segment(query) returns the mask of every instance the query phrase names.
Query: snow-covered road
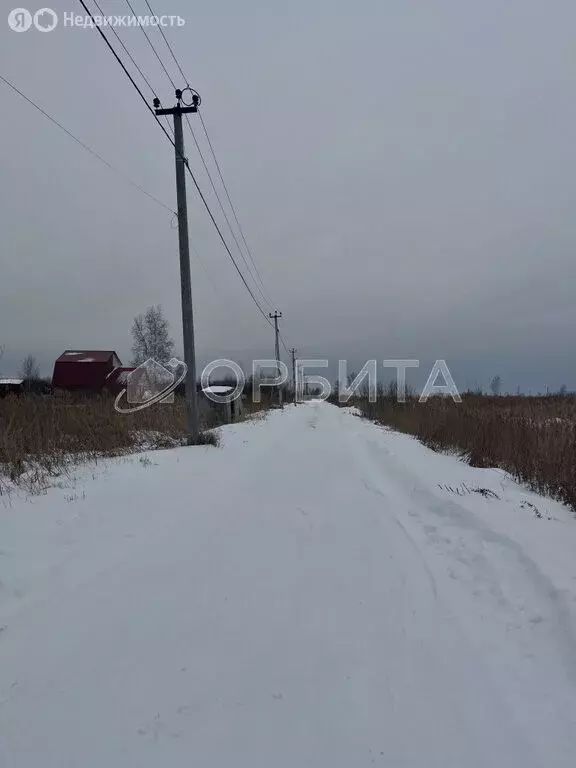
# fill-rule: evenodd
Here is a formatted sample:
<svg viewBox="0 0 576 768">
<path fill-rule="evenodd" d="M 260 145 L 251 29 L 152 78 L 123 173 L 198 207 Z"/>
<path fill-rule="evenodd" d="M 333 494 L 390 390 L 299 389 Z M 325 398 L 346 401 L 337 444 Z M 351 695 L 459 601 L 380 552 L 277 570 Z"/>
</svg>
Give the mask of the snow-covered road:
<svg viewBox="0 0 576 768">
<path fill-rule="evenodd" d="M 73 486 L 50 489 L 44 496 L 0 506 L 0 767 L 5 768 L 356 768 L 377 765 L 393 768 L 552 768 L 576 765 L 576 523 L 565 508 L 524 491 L 498 471 L 473 469 L 452 457 L 434 454 L 409 437 L 390 433 L 328 404 L 312 403 L 271 413 L 266 420 L 223 428 L 221 449 L 198 448 L 149 453 L 151 463 L 136 457 L 81 470 Z M 499 498 L 484 498 L 474 487 L 491 489 Z"/>
</svg>

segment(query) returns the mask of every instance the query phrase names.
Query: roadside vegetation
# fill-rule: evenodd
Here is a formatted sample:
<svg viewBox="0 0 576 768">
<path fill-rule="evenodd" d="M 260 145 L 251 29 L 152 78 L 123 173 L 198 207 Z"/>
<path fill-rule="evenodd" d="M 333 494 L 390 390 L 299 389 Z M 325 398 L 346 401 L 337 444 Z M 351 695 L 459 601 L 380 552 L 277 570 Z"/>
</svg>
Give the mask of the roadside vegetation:
<svg viewBox="0 0 576 768">
<path fill-rule="evenodd" d="M 497 467 L 506 471 L 518 481 L 533 490 L 566 503 L 576 510 L 576 395 L 560 394 L 541 396 L 489 396 L 472 393 L 464 393 L 461 404 L 454 403 L 450 397 L 432 397 L 425 403 L 419 403 L 417 397 L 409 395 L 406 403 L 398 403 L 393 388 L 386 393 L 380 393 L 376 403 L 370 403 L 367 397 L 355 398 L 354 403 L 364 417 L 397 430 L 417 437 L 427 446 L 438 451 L 454 451 L 474 467 Z"/>
<path fill-rule="evenodd" d="M 29 353 L 22 361 L 18 378 L 5 383 L 15 386 L 15 390 L 0 387 L 0 495 L 15 485 L 36 491 L 52 483 L 53 479 L 81 463 L 135 452 L 187 445 L 187 423 L 184 383 L 176 387 L 173 404 L 157 404 L 133 413 L 120 413 L 114 409 L 113 389 L 107 392 L 99 378 L 89 395 L 87 385 L 83 393 L 74 393 L 66 386 L 59 387 L 49 380 L 40 378 L 40 368 L 35 357 Z M 174 355 L 175 342 L 170 335 L 169 324 L 160 305 L 153 305 L 134 318 L 131 331 L 133 343 L 131 367 L 136 367 L 150 359 L 165 365 Z M 260 403 L 253 403 L 251 377 L 245 382 L 242 419 L 257 418 L 272 406 L 273 392 L 264 387 Z M 222 413 L 216 409 L 200 410 L 200 445 L 218 445 L 218 432 L 214 429 L 221 425 Z M 210 384 L 236 386 L 235 378 L 214 379 Z M 5 349 L 0 343 L 0 360 Z M 95 362 L 89 359 L 84 364 Z"/>
<path fill-rule="evenodd" d="M 176 396 L 173 404 L 159 404 L 131 414 L 119 414 L 114 408 L 114 399 L 109 396 L 79 398 L 25 395 L 0 397 L 0 493 L 11 485 L 20 485 L 32 489 L 39 489 L 51 483 L 51 479 L 65 473 L 78 463 L 141 451 L 175 447 L 186 443 L 186 410 L 184 397 Z M 210 420 L 204 419 L 201 426 L 200 444 L 217 445 L 218 435 L 211 430 L 218 425 L 215 414 L 209 413 Z M 244 418 L 251 418 L 255 412 L 265 410 L 270 404 L 264 396 L 261 404 L 245 403 Z"/>
</svg>

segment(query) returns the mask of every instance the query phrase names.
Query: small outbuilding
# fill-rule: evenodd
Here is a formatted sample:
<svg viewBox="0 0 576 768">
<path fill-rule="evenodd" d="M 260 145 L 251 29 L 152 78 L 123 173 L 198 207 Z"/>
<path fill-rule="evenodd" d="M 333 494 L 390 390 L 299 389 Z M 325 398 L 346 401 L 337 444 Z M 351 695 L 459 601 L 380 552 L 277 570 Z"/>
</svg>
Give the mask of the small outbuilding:
<svg viewBox="0 0 576 768">
<path fill-rule="evenodd" d="M 117 368 L 122 365 L 115 351 L 95 350 L 66 350 L 55 362 L 52 384 L 53 388 L 71 391 L 81 391 L 94 393 L 102 391 L 105 385 L 107 377 Z"/>
<path fill-rule="evenodd" d="M 242 394 L 233 400 L 222 402 L 215 401 L 211 395 L 215 396 L 219 399 L 223 399 L 228 395 L 234 391 L 235 387 L 227 385 L 212 385 L 198 391 L 198 401 L 200 413 L 207 417 L 207 421 L 214 421 L 220 423 L 230 423 L 239 419 L 243 413 L 243 405 Z"/>
<path fill-rule="evenodd" d="M 24 380 L 20 378 L 0 378 L 0 397 L 12 394 L 22 394 L 24 390 Z"/>
</svg>

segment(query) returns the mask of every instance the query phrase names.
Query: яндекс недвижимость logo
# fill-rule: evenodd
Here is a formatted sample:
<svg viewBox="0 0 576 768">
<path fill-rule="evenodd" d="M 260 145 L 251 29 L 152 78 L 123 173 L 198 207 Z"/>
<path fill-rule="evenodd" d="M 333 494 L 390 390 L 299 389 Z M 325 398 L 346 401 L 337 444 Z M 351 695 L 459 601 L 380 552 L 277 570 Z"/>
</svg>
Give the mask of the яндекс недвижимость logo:
<svg viewBox="0 0 576 768">
<path fill-rule="evenodd" d="M 38 31 L 45 32 L 49 32 L 54 30 L 58 24 L 58 16 L 55 11 L 50 8 L 42 8 L 38 10 L 33 14 L 26 8 L 15 8 L 8 14 L 8 25 L 13 31 L 20 32 L 28 31 L 33 25 Z"/>
</svg>

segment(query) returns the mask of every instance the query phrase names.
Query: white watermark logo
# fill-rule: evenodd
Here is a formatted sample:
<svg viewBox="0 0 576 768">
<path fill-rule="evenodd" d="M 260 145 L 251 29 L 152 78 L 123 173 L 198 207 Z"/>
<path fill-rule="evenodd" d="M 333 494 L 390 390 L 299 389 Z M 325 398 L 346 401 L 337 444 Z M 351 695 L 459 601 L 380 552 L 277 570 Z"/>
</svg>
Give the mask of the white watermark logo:
<svg viewBox="0 0 576 768">
<path fill-rule="evenodd" d="M 34 14 L 33 22 L 36 29 L 42 32 L 49 32 L 54 30 L 58 23 L 58 17 L 55 11 L 49 8 L 42 8 Z"/>
<path fill-rule="evenodd" d="M 16 32 L 25 32 L 31 28 L 33 21 L 32 14 L 26 8 L 15 8 L 8 14 L 8 24 L 11 29 Z"/>
<path fill-rule="evenodd" d="M 348 374 L 347 360 L 338 360 L 338 379 L 334 385 L 324 376 L 307 374 L 306 370 L 312 368 L 329 368 L 328 359 L 295 359 L 294 378 L 290 379 L 288 367 L 282 362 L 272 359 L 253 360 L 251 380 L 252 402 L 258 404 L 262 399 L 262 388 L 272 388 L 287 387 L 293 390 L 296 401 L 302 401 L 313 392 L 315 398 L 325 400 L 335 396 L 339 403 L 344 405 L 354 397 L 364 397 L 374 404 L 383 393 L 378 381 L 378 361 L 374 359 L 367 361 L 358 374 Z M 201 385 L 208 399 L 216 403 L 230 402 L 241 396 L 246 385 L 245 373 L 235 361 L 220 359 L 207 364 L 202 373 Z M 445 360 L 436 360 L 417 401 L 425 404 L 431 396 L 448 396 L 456 403 L 463 402 Z M 383 369 L 396 368 L 396 380 L 393 385 L 394 398 L 400 403 L 407 403 L 406 372 L 408 368 L 419 368 L 420 362 L 414 359 L 386 359 L 381 362 Z M 236 383 L 229 387 L 227 392 L 215 392 L 210 389 L 210 377 L 216 369 L 228 369 Z M 274 372 L 274 375 L 266 375 L 264 371 Z"/>
<path fill-rule="evenodd" d="M 45 7 L 38 10 L 33 15 L 28 9 L 22 8 L 16 8 L 11 11 L 8 16 L 8 25 L 13 31 L 20 32 L 28 31 L 32 25 L 40 32 L 49 32 L 54 30 L 58 24 L 58 16 L 53 9 Z"/>
<path fill-rule="evenodd" d="M 310 397 L 323 400 L 333 398 L 343 405 L 358 397 L 375 404 L 386 392 L 378 381 L 378 360 L 368 360 L 358 373 L 348 373 L 347 360 L 338 360 L 338 378 L 334 385 L 325 377 L 306 373 L 307 368 L 329 368 L 328 359 L 299 359 L 294 361 L 293 376 L 290 378 L 288 367 L 281 361 L 273 359 L 253 360 L 250 384 L 252 402 L 257 404 L 262 402 L 262 389 L 278 390 L 282 386 L 291 391 L 295 402 L 300 402 Z M 175 390 L 186 377 L 187 365 L 174 357 L 168 363 L 162 364 L 150 358 L 133 370 L 122 369 L 118 381 L 123 387 L 115 399 L 114 408 L 121 413 L 132 413 L 159 403 L 173 403 Z M 205 398 L 218 405 L 233 402 L 243 396 L 247 387 L 246 375 L 239 364 L 229 359 L 217 359 L 205 366 L 200 377 L 200 387 Z M 445 359 L 435 361 L 419 397 L 411 390 L 410 398 L 425 404 L 431 396 L 449 397 L 457 404 L 462 400 Z M 406 370 L 419 367 L 419 361 L 412 359 L 386 359 L 380 362 L 384 369 L 396 369 L 396 382 L 389 381 L 387 397 L 393 397 L 400 403 L 407 403 Z M 215 371 L 226 369 L 225 385 L 211 385 L 211 378 Z"/>
<path fill-rule="evenodd" d="M 170 404 L 174 402 L 174 391 L 185 378 L 187 370 L 186 364 L 176 358 L 172 358 L 169 362 L 164 365 L 152 359 L 147 360 L 132 371 L 126 374 L 125 387 L 120 391 L 115 400 L 114 407 L 119 413 L 131 413 L 139 411 L 158 403 Z M 128 406 L 122 405 L 122 399 L 126 398 Z"/>
<path fill-rule="evenodd" d="M 63 14 L 63 27 L 93 28 L 98 27 L 181 27 L 185 25 L 185 19 L 177 15 L 164 14 L 159 16 L 155 15 L 144 15 L 140 16 L 130 15 L 84 15 L 67 12 Z M 39 32 L 49 32 L 55 29 L 59 21 L 57 13 L 52 8 L 41 8 L 33 14 L 26 8 L 15 8 L 8 14 L 8 24 L 13 31 L 24 32 L 28 30 L 34 25 Z"/>
<path fill-rule="evenodd" d="M 38 10 L 33 15 L 28 9 L 22 8 L 16 8 L 11 11 L 8 16 L 8 25 L 13 31 L 20 32 L 28 31 L 33 24 L 39 32 L 49 32 L 54 30 L 58 24 L 58 16 L 53 9 L 45 7 Z"/>
</svg>

